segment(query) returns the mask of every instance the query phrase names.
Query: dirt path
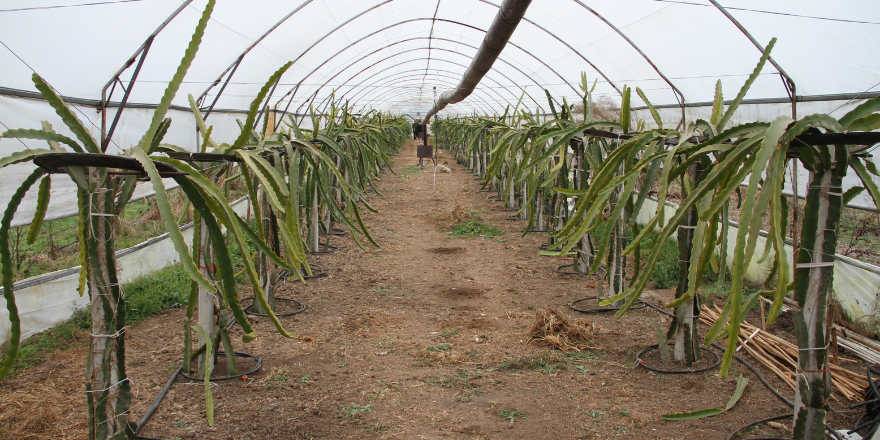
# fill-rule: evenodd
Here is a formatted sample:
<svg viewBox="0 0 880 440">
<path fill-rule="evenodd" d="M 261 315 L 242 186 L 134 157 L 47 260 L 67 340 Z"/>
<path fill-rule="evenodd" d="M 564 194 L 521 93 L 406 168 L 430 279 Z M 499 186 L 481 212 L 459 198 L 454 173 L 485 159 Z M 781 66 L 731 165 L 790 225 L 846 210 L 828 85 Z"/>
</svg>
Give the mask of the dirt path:
<svg viewBox="0 0 880 440">
<path fill-rule="evenodd" d="M 285 283 L 278 296 L 301 299 L 310 309 L 283 322 L 301 339 L 280 338 L 266 320 L 253 320 L 260 337 L 250 344 L 236 344 L 237 349 L 264 357 L 262 371 L 247 379 L 214 384 L 216 424 L 213 428 L 206 426 L 203 385 L 179 381 L 142 435 L 165 438 L 246 439 L 571 439 L 575 438 L 720 439 L 747 422 L 788 411 L 753 377 L 739 405 L 726 414 L 691 422 L 661 422 L 660 414 L 723 406 L 734 392 L 739 366 L 723 381 L 713 372 L 675 376 L 658 375 L 633 366 L 635 352 L 654 341 L 651 322 L 656 319 L 665 327 L 668 321 L 651 309 L 633 311 L 618 321 L 608 314 L 587 317 L 602 326 L 587 352 L 567 354 L 525 341 L 538 309 L 555 307 L 571 317 L 580 317 L 565 306 L 575 298 L 595 294 L 596 278 L 555 274 L 552 269 L 562 262 L 537 254 L 546 234 L 519 235 L 524 222 L 504 219 L 511 213 L 494 210 L 472 175 L 445 154 L 440 160 L 454 173 L 437 173 L 435 190 L 433 168 L 415 168 L 415 148 L 409 144 L 396 159 L 397 176 L 386 172 L 378 185 L 385 197 L 372 196 L 370 201 L 380 212 L 364 219 L 383 248 L 360 251 L 348 237 L 336 239 L 337 252 L 313 256 L 329 275 L 303 284 Z M 85 352 L 83 347 L 58 354 L 31 374 L 0 385 L 3 399 L 23 403 L 19 421 L 31 416 L 25 408 L 48 404 L 47 422 L 33 428 L 36 438 L 84 438 L 85 405 L 81 381 Z M 140 417 L 180 360 L 183 310 L 172 310 L 130 329 L 127 359 L 136 397 L 132 413 Z M 455 239 L 439 228 L 449 227 L 457 206 L 506 232 L 494 238 Z M 658 304 L 669 298 L 669 292 L 647 292 L 645 298 Z"/>
</svg>

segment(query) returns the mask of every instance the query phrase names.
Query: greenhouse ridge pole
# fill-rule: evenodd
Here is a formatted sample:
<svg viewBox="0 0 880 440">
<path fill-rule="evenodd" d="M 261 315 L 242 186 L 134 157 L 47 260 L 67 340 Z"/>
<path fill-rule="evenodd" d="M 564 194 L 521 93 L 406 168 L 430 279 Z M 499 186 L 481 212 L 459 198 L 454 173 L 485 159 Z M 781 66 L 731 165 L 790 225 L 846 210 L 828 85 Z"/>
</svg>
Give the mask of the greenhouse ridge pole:
<svg viewBox="0 0 880 440">
<path fill-rule="evenodd" d="M 485 36 L 480 48 L 456 89 L 443 92 L 434 106 L 426 115 L 422 123 L 427 125 L 431 117 L 444 108 L 449 104 L 454 104 L 463 100 L 470 95 L 498 58 L 517 26 L 524 16 L 532 0 L 504 0 L 493 22 Z"/>
</svg>

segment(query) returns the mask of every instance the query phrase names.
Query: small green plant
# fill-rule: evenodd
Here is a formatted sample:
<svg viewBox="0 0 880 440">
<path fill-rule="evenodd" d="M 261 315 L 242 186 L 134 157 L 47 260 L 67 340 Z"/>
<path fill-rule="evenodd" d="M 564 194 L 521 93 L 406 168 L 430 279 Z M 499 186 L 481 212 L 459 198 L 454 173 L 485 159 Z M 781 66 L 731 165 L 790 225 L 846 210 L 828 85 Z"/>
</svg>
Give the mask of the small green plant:
<svg viewBox="0 0 880 440">
<path fill-rule="evenodd" d="M 626 416 L 630 414 L 630 411 L 626 409 L 622 409 L 615 414 L 621 416 Z"/>
<path fill-rule="evenodd" d="M 421 167 L 417 165 L 410 165 L 403 169 L 397 172 L 397 178 L 406 178 L 408 179 L 411 175 L 416 174 L 421 170 Z"/>
<path fill-rule="evenodd" d="M 522 411 L 515 409 L 501 409 L 498 413 L 502 418 L 507 419 L 513 424 L 516 418 L 525 419 L 526 415 Z"/>
<path fill-rule="evenodd" d="M 179 428 L 187 427 L 189 424 L 189 422 L 185 420 L 180 420 L 176 422 L 176 426 Z"/>
<path fill-rule="evenodd" d="M 311 382 L 312 380 L 312 376 L 310 375 L 300 375 L 298 379 L 301 384 L 305 384 Z"/>
<path fill-rule="evenodd" d="M 388 426 L 386 424 L 379 422 L 378 422 L 369 426 L 369 430 L 371 431 L 378 432 L 385 432 L 388 430 Z"/>
<path fill-rule="evenodd" d="M 443 343 L 445 344 L 440 344 L 436 346 L 431 346 L 426 348 L 427 351 L 434 352 L 450 351 L 453 349 L 452 345 Z"/>
<path fill-rule="evenodd" d="M 285 385 L 288 379 L 289 379 L 289 375 L 285 373 L 280 373 L 274 375 L 268 379 L 263 383 L 264 386 L 277 387 Z"/>
<path fill-rule="evenodd" d="M 600 356 L 594 353 L 587 351 L 582 351 L 580 352 L 570 352 L 567 354 L 568 360 L 573 362 L 580 361 L 587 361 L 599 359 Z"/>
<path fill-rule="evenodd" d="M 469 192 L 469 189 L 467 188 L 463 188 L 462 187 L 461 192 Z"/>
<path fill-rule="evenodd" d="M 369 404 L 361 406 L 356 404 L 353 402 L 348 406 L 342 406 L 341 412 L 342 412 L 345 418 L 350 418 L 358 416 L 366 413 L 371 411 Z"/>
<path fill-rule="evenodd" d="M 389 288 L 383 285 L 380 285 L 372 289 L 374 291 L 377 293 L 385 293 L 389 291 Z"/>
<path fill-rule="evenodd" d="M 601 415 L 605 415 L 604 411 L 603 411 L 596 409 L 592 409 L 594 410 L 589 410 L 587 413 L 589 417 L 596 418 Z"/>
<path fill-rule="evenodd" d="M 531 370 L 543 373 L 548 374 L 558 371 L 567 371 L 567 366 L 563 363 L 557 362 L 551 359 L 539 358 L 522 357 L 517 359 L 510 359 L 498 365 L 497 369 L 506 370 Z"/>
<path fill-rule="evenodd" d="M 656 289 L 664 289 L 676 286 L 679 278 L 678 261 L 679 257 L 677 243 L 671 239 L 666 241 L 661 249 L 658 261 L 654 266 L 651 275 L 651 279 Z M 643 255 L 649 255 L 653 246 L 658 234 L 654 231 L 640 243 L 641 250 Z"/>
<path fill-rule="evenodd" d="M 586 374 L 590 373 L 590 371 L 586 366 L 578 365 L 576 367 L 581 373 Z"/>
<path fill-rule="evenodd" d="M 450 329 L 452 330 L 448 330 L 441 332 L 441 337 L 446 338 L 452 337 L 457 335 L 460 332 L 456 329 Z"/>
<path fill-rule="evenodd" d="M 477 220 L 473 220 L 456 224 L 448 234 L 450 237 L 461 238 L 480 237 L 490 239 L 502 234 L 504 231 L 492 225 L 483 223 Z"/>
</svg>

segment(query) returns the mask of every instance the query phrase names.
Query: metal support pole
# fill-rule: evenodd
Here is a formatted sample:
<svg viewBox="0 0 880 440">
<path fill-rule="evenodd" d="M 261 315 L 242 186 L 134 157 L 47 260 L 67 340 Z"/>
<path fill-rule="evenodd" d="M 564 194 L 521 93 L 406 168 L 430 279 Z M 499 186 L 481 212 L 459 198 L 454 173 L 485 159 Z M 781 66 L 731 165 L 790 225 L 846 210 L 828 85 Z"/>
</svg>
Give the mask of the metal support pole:
<svg viewBox="0 0 880 440">
<path fill-rule="evenodd" d="M 122 113 L 125 108 L 130 95 L 149 50 L 154 39 L 151 35 L 144 44 L 144 50 L 140 53 L 140 57 L 131 78 L 127 89 L 123 87 L 125 91 L 123 98 L 115 114 L 114 119 L 102 141 L 102 152 L 106 152 L 108 146 L 118 123 Z M 106 106 L 107 102 L 102 102 L 102 111 L 106 116 Z M 118 75 L 115 80 L 119 80 Z M 112 90 L 110 95 L 112 98 Z M 114 83 L 114 90 L 115 88 L 115 81 Z"/>
<path fill-rule="evenodd" d="M 233 76 L 240 64 L 243 58 L 243 54 L 236 62 L 230 72 L 223 84 L 223 85 L 202 118 L 206 120 L 214 108 L 217 102 Z M 204 94 L 199 100 L 203 99 L 208 95 Z"/>
</svg>

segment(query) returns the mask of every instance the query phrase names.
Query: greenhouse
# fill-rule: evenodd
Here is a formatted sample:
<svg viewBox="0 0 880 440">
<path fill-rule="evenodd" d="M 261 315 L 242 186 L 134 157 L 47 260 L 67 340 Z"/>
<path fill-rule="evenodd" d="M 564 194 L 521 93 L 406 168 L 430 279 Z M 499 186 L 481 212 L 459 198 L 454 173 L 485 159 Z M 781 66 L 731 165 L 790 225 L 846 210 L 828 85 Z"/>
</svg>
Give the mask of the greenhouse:
<svg viewBox="0 0 880 440">
<path fill-rule="evenodd" d="M 880 439 L 880 173 L 874 159 L 880 140 L 880 7 L 871 1 L 629 0 L 246 1 L 221 0 L 7 0 L 0 5 L 0 343 L 0 439 L 687 439 Z"/>
</svg>

